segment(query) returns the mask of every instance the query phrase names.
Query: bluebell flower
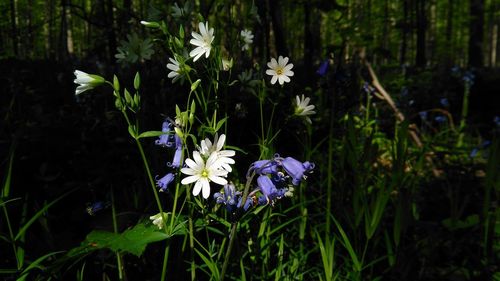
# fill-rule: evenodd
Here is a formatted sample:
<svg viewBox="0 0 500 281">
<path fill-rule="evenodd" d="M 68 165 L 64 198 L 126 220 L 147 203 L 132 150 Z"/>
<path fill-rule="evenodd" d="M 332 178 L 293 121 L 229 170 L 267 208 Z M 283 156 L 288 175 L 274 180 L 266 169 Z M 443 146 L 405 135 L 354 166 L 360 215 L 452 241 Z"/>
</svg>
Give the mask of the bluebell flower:
<svg viewBox="0 0 500 281">
<path fill-rule="evenodd" d="M 460 72 L 460 67 L 458 66 L 453 66 L 451 69 L 451 73 L 454 75 L 458 75 Z"/>
<path fill-rule="evenodd" d="M 467 86 L 472 86 L 474 84 L 475 76 L 471 71 L 466 71 L 463 77 L 462 78 L 466 85 Z"/>
<path fill-rule="evenodd" d="M 277 165 L 279 164 L 274 160 L 259 160 L 252 163 L 247 173 L 247 179 L 254 170 L 256 174 L 262 175 L 273 174 L 278 172 Z"/>
<path fill-rule="evenodd" d="M 288 158 L 281 159 L 281 161 L 280 162 L 283 168 L 286 172 L 292 179 L 292 184 L 295 185 L 299 185 L 301 181 L 301 180 L 306 178 L 305 174 L 309 172 L 313 169 L 315 165 L 314 164 L 307 161 L 303 163 L 291 157 L 286 157 Z"/>
<path fill-rule="evenodd" d="M 162 132 L 166 134 L 164 134 L 159 136 L 159 139 L 155 141 L 155 144 L 161 146 L 165 147 L 169 147 L 169 148 L 173 146 L 175 142 L 175 133 L 172 129 L 172 124 L 168 121 L 164 121 L 162 125 Z"/>
<path fill-rule="evenodd" d="M 87 206 L 86 210 L 89 215 L 93 216 L 98 212 L 103 210 L 107 208 L 111 205 L 110 202 L 96 201 L 97 202 L 87 204 Z"/>
<path fill-rule="evenodd" d="M 174 157 L 171 164 L 170 165 L 171 167 L 176 168 L 180 167 L 181 163 L 182 153 L 182 140 L 176 133 L 175 135 L 175 145 L 176 149 L 175 152 Z"/>
<path fill-rule="evenodd" d="M 428 112 L 426 111 L 421 111 L 418 113 L 421 119 L 423 120 L 427 120 Z"/>
<path fill-rule="evenodd" d="M 497 125 L 495 126 L 500 127 L 500 116 L 495 116 L 493 120 L 493 122 Z"/>
<path fill-rule="evenodd" d="M 478 146 L 474 148 L 471 152 L 469 156 L 470 158 L 474 158 L 479 152 L 479 151 L 484 149 L 491 145 L 492 142 L 488 140 L 486 140 L 482 142 L 481 145 Z"/>
<path fill-rule="evenodd" d="M 329 66 L 329 59 L 327 59 L 322 62 L 321 63 L 316 73 L 323 77 L 324 76 L 325 76 L 328 70 Z"/>
<path fill-rule="evenodd" d="M 169 173 L 160 179 L 156 179 L 156 184 L 159 188 L 160 186 L 160 192 L 164 192 L 167 191 L 168 185 L 175 179 L 175 175 L 173 173 Z"/>
<path fill-rule="evenodd" d="M 258 198 L 258 204 L 261 205 L 266 205 L 273 202 L 277 199 L 280 199 L 286 195 L 284 194 L 288 191 L 287 190 L 286 188 L 277 189 L 276 187 L 270 178 L 266 175 L 262 175 L 258 177 L 257 182 L 259 189 L 263 195 Z"/>
<path fill-rule="evenodd" d="M 365 82 L 363 85 L 363 89 L 367 94 L 371 94 L 375 92 L 375 89 L 373 87 L 372 88 L 368 82 Z"/>
<path fill-rule="evenodd" d="M 445 120 L 447 120 L 445 116 L 441 115 L 439 115 L 435 117 L 434 120 L 439 123 L 443 123 L 447 121 Z"/>
<path fill-rule="evenodd" d="M 448 107 L 450 106 L 449 102 L 447 98 L 441 98 L 440 100 L 440 104 L 444 107 Z"/>
<path fill-rule="evenodd" d="M 240 200 L 239 200 L 241 196 L 241 192 L 240 191 L 236 191 L 234 184 L 230 183 L 229 183 L 225 185 L 224 184 L 223 190 L 222 192 L 218 192 L 214 194 L 214 200 L 215 198 L 217 204 L 224 204 L 229 212 L 233 212 L 236 208 Z"/>
</svg>

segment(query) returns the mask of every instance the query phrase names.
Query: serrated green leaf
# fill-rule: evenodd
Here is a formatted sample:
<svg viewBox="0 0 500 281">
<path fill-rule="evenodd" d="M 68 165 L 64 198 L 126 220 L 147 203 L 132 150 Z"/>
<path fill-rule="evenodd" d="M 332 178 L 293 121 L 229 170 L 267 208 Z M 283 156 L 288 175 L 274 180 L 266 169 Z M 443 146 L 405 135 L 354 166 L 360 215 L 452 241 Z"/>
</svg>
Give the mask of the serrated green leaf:
<svg viewBox="0 0 500 281">
<path fill-rule="evenodd" d="M 116 251 L 121 251 L 131 253 L 137 256 L 142 255 L 147 245 L 151 243 L 165 240 L 171 236 L 159 231 L 157 227 L 152 225 L 146 226 L 145 224 L 141 223 L 132 228 L 127 230 L 120 234 L 104 231 L 93 231 L 88 234 L 84 244 L 89 245 L 94 248 L 99 249 L 107 248 Z"/>
</svg>

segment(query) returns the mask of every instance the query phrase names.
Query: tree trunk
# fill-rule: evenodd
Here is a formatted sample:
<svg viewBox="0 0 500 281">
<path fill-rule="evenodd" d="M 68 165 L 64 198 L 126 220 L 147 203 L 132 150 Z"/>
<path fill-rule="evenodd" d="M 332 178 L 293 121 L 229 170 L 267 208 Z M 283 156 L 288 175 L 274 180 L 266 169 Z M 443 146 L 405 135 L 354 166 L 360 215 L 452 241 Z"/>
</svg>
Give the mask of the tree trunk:
<svg viewBox="0 0 500 281">
<path fill-rule="evenodd" d="M 311 22 L 310 18 L 311 14 L 311 5 L 309 1 L 305 1 L 303 5 L 304 9 L 304 52 L 303 59 L 305 70 L 304 68 L 305 76 L 306 81 L 311 81 L 313 70 L 313 41 L 311 27 Z"/>
<path fill-rule="evenodd" d="M 19 54 L 18 38 L 17 25 L 18 22 L 17 17 L 17 0 L 11 0 L 10 2 L 10 6 L 11 26 L 11 35 L 13 47 L 14 55 L 16 58 Z"/>
<path fill-rule="evenodd" d="M 408 10 L 408 0 L 403 0 L 403 17 L 401 31 L 402 29 L 402 35 L 400 55 L 400 64 L 403 65 L 406 63 L 407 43 L 407 39 L 409 31 Z"/>
<path fill-rule="evenodd" d="M 279 0 L 269 0 L 269 2 L 271 17 L 275 39 L 275 43 L 277 54 L 283 56 L 288 56 L 288 50 L 285 35 L 283 31 L 284 30 L 282 20 L 282 2 Z"/>
<path fill-rule="evenodd" d="M 449 68 L 453 63 L 454 59 L 454 45 L 452 40 L 453 24 L 453 13 L 454 5 L 453 7 L 454 0 L 448 0 L 448 9 L 446 27 L 445 38 L 446 50 L 445 54 L 446 58 L 446 62 Z"/>
<path fill-rule="evenodd" d="M 58 58 L 63 61 L 67 60 L 68 56 L 67 34 L 67 19 L 66 17 L 67 13 L 66 14 L 67 6 L 67 0 L 61 0 L 61 24 L 59 32 L 58 53 Z"/>
<path fill-rule="evenodd" d="M 470 0 L 470 12 L 469 33 L 468 56 L 469 58 L 468 65 L 472 67 L 483 67 L 483 55 L 484 21 L 484 0 Z"/>
<path fill-rule="evenodd" d="M 425 67 L 426 63 L 426 29 L 427 23 L 426 25 L 425 4 L 425 0 L 415 0 L 416 8 L 417 33 L 416 59 L 416 67 Z"/>
</svg>

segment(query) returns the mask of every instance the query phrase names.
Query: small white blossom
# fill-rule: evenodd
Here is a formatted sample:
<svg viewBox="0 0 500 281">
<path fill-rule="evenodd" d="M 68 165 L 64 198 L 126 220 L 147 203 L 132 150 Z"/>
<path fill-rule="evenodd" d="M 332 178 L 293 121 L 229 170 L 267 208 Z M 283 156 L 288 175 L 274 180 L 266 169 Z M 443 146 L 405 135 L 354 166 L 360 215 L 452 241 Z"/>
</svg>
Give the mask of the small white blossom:
<svg viewBox="0 0 500 281">
<path fill-rule="evenodd" d="M 180 66 L 180 64 L 176 59 L 170 58 L 169 59 L 171 63 L 169 63 L 167 64 L 167 68 L 172 71 L 168 74 L 168 78 L 173 78 L 173 82 L 177 81 L 181 76 L 182 72 L 182 70 Z"/>
<path fill-rule="evenodd" d="M 153 216 L 150 216 L 150 220 L 152 220 L 152 223 L 158 227 L 160 229 L 162 229 L 164 226 L 164 221 L 166 221 L 168 214 L 169 213 L 163 213 L 163 218 L 165 219 L 162 219 L 161 213 L 159 213 Z"/>
<path fill-rule="evenodd" d="M 100 76 L 86 73 L 75 69 L 74 74 L 77 78 L 73 82 L 80 85 L 76 88 L 76 90 L 75 94 L 78 95 L 88 90 L 92 89 L 101 84 L 105 82 L 104 78 Z"/>
<path fill-rule="evenodd" d="M 242 50 L 248 50 L 253 42 L 254 35 L 253 35 L 251 30 L 245 29 L 241 31 L 240 34 L 242 38 L 244 45 L 242 46 Z"/>
<path fill-rule="evenodd" d="M 295 110 L 294 115 L 305 117 L 308 123 L 312 123 L 310 117 L 309 119 L 308 115 L 312 115 L 316 113 L 314 110 L 315 106 L 313 105 L 309 105 L 310 99 L 309 97 L 305 97 L 303 94 L 302 97 L 296 96 L 295 105 Z"/>
<path fill-rule="evenodd" d="M 275 84 L 278 80 L 280 85 L 283 85 L 285 81 L 286 82 L 290 82 L 290 77 L 294 75 L 294 72 L 290 70 L 293 68 L 293 64 L 287 64 L 290 58 L 286 57 L 279 56 L 278 60 L 277 62 L 275 58 L 272 58 L 270 62 L 266 63 L 269 68 L 265 73 L 272 76 L 271 83 L 271 84 Z"/>
<path fill-rule="evenodd" d="M 233 170 L 229 164 L 233 164 L 236 162 L 232 158 L 235 154 L 235 150 L 222 150 L 225 143 L 226 137 L 224 133 L 220 137 L 216 134 L 214 138 L 214 142 L 213 143 L 207 138 L 201 141 L 201 146 L 199 150 L 203 157 L 208 157 L 212 154 L 215 153 L 218 158 L 214 161 L 218 164 L 225 170 L 230 173 Z"/>
<path fill-rule="evenodd" d="M 189 158 L 184 161 L 188 167 L 181 169 L 181 173 L 189 175 L 183 179 L 180 184 L 187 185 L 191 183 L 195 183 L 192 193 L 196 197 L 201 191 L 203 196 L 206 200 L 210 194 L 210 182 L 215 182 L 216 184 L 223 185 L 227 184 L 225 177 L 227 177 L 228 172 L 221 168 L 220 164 L 216 161 L 218 158 L 217 153 L 212 153 L 205 162 L 198 151 L 193 151 L 193 160 Z"/>
<path fill-rule="evenodd" d="M 199 27 L 200 33 L 194 32 L 193 30 L 192 35 L 193 39 L 189 40 L 191 44 L 197 46 L 197 47 L 190 52 L 189 56 L 194 58 L 193 61 L 197 61 L 204 53 L 206 58 L 208 58 L 210 54 L 211 48 L 211 44 L 214 39 L 214 29 L 208 27 L 208 21 L 204 24 L 200 22 Z"/>
</svg>

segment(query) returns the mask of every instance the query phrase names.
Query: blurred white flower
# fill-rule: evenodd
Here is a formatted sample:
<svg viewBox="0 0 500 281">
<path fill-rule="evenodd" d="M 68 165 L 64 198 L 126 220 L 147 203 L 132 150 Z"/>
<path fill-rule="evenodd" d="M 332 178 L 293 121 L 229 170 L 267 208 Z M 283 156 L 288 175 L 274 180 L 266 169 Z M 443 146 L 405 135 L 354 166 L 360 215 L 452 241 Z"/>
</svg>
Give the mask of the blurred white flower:
<svg viewBox="0 0 500 281">
<path fill-rule="evenodd" d="M 181 169 L 181 173 L 188 175 L 188 176 L 182 179 L 181 184 L 186 185 L 191 183 L 195 183 L 192 193 L 196 197 L 201 191 L 203 196 L 206 200 L 210 194 L 210 182 L 215 182 L 216 184 L 223 185 L 227 184 L 225 177 L 227 177 L 228 172 L 221 168 L 220 164 L 216 161 L 218 157 L 216 152 L 212 153 L 205 162 L 198 151 L 193 151 L 193 160 L 189 158 L 184 161 L 188 167 Z"/>
<path fill-rule="evenodd" d="M 244 43 L 243 47 L 242 45 L 242 50 L 248 50 L 253 42 L 254 35 L 253 35 L 251 30 L 245 29 L 241 31 L 240 34 Z"/>
<path fill-rule="evenodd" d="M 190 57 L 194 57 L 193 61 L 196 62 L 204 53 L 206 58 L 208 58 L 210 54 L 211 48 L 211 44 L 214 39 L 214 29 L 208 27 L 208 21 L 204 24 L 200 22 L 199 27 L 200 33 L 194 32 L 193 30 L 192 35 L 193 39 L 189 40 L 191 44 L 197 46 L 196 48 L 192 50 L 189 54 Z"/>
<path fill-rule="evenodd" d="M 75 69 L 74 74 L 77 78 L 73 82 L 80 85 L 76 88 L 76 90 L 75 94 L 78 95 L 86 91 L 94 88 L 99 85 L 104 83 L 105 81 L 106 80 L 102 77 L 97 75 L 89 74 Z"/>
<path fill-rule="evenodd" d="M 167 64 L 167 68 L 172 71 L 168 74 L 168 78 L 173 78 L 173 82 L 177 81 L 180 77 L 181 79 L 182 72 L 182 68 L 181 70 L 180 64 L 176 59 L 170 58 L 169 59 L 171 63 L 169 63 Z"/>
<path fill-rule="evenodd" d="M 287 64 L 290 58 L 286 57 L 279 56 L 278 60 L 277 62 L 275 58 L 272 58 L 270 62 L 266 63 L 269 68 L 265 73 L 272 76 L 271 83 L 271 84 L 275 84 L 278 80 L 280 85 L 283 85 L 285 81 L 286 82 L 290 82 L 290 77 L 294 75 L 294 72 L 290 70 L 293 68 L 293 64 Z"/>
<path fill-rule="evenodd" d="M 305 118 L 308 123 L 312 124 L 312 123 L 311 119 L 307 116 L 317 113 L 314 111 L 315 106 L 313 105 L 309 105 L 310 99 L 309 97 L 305 97 L 303 94 L 302 97 L 296 96 L 295 105 L 295 109 L 294 113 L 296 116 L 300 116 Z"/>
</svg>

